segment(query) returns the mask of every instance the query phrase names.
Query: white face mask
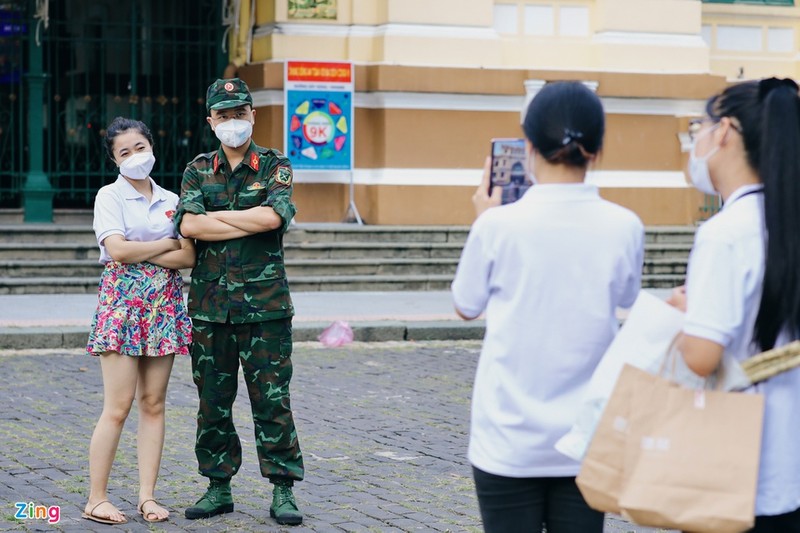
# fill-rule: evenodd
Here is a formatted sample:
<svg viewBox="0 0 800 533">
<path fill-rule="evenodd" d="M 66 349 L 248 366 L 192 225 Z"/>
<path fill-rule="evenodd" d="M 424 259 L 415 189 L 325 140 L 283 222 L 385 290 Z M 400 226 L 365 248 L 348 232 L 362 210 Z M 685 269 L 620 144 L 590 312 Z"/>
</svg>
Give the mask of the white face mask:
<svg viewBox="0 0 800 533">
<path fill-rule="evenodd" d="M 250 139 L 252 132 L 252 128 L 253 124 L 247 120 L 231 119 L 216 126 L 214 130 L 215 134 L 222 144 L 231 148 L 237 148 L 241 146 Z"/>
<path fill-rule="evenodd" d="M 148 177 L 155 163 L 155 158 L 153 152 L 140 152 L 132 155 L 121 162 L 119 166 L 120 174 L 128 178 L 135 180 L 143 180 Z"/>
<path fill-rule="evenodd" d="M 690 154 L 688 169 L 690 178 L 694 187 L 700 191 L 706 194 L 714 195 L 718 194 L 712 183 L 708 166 L 709 159 L 719 151 L 719 146 L 715 146 L 709 153 L 702 157 L 698 157 L 696 154 L 697 141 L 701 136 L 709 134 L 720 125 L 718 124 L 713 127 L 700 134 L 694 141 Z"/>
</svg>

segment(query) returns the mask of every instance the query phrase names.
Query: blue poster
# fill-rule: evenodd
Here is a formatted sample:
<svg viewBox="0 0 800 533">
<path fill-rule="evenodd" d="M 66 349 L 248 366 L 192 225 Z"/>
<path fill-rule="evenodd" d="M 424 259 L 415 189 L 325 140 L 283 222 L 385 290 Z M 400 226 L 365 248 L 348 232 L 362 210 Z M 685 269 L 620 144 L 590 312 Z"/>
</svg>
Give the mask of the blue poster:
<svg viewBox="0 0 800 533">
<path fill-rule="evenodd" d="M 352 170 L 352 92 L 332 90 L 303 90 L 287 89 L 286 94 L 286 153 L 295 169 L 332 170 Z"/>
</svg>

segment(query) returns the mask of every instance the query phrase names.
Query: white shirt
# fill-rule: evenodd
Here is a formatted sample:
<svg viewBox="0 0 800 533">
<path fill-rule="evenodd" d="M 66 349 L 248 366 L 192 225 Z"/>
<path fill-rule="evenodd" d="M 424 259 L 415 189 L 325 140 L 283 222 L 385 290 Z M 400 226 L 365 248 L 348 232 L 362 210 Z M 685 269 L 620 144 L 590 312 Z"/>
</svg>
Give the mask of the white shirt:
<svg viewBox="0 0 800 533">
<path fill-rule="evenodd" d="M 164 238 L 179 238 L 174 226 L 172 218 L 178 203 L 177 195 L 160 187 L 150 178 L 152 189 L 152 198 L 149 202 L 146 197 L 140 193 L 122 176 L 118 176 L 116 181 L 101 188 L 95 198 L 93 226 L 101 253 L 99 262 L 104 264 L 113 260 L 103 245 L 104 239 L 111 235 L 122 235 L 127 241 L 148 242 Z"/>
<path fill-rule="evenodd" d="M 737 190 L 729 197 L 722 210 L 698 229 L 690 257 L 687 279 L 687 311 L 684 333 L 722 344 L 727 355 L 742 361 L 761 350 L 752 345 L 754 327 L 760 304 L 765 264 L 766 232 L 762 192 L 753 194 L 761 186 L 747 186 Z M 795 369 L 770 379 L 750 390 L 765 395 L 765 410 L 756 509 L 756 515 L 773 515 L 787 513 L 800 507 L 800 369 Z M 784 334 L 779 337 L 777 345 L 786 344 L 790 339 Z"/>
<path fill-rule="evenodd" d="M 584 184 L 536 184 L 516 203 L 490 209 L 475 221 L 464 248 L 452 288 L 455 306 L 467 317 L 486 312 L 486 332 L 474 384 L 468 458 L 473 465 L 486 472 L 509 477 L 556 477 L 577 475 L 580 464 L 555 451 L 554 443 L 565 434 L 577 415 L 584 390 L 598 362 L 618 330 L 615 308 L 631 306 L 639 292 L 642 268 L 644 230 L 641 222 L 631 211 L 601 199 L 596 187 Z"/>
</svg>

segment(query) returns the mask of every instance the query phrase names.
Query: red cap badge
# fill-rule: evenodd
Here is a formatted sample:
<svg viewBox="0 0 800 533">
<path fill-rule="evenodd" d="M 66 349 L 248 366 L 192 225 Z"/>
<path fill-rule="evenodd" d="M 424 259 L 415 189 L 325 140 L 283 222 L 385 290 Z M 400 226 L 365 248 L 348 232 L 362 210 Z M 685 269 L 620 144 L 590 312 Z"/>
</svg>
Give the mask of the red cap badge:
<svg viewBox="0 0 800 533">
<path fill-rule="evenodd" d="M 229 82 L 224 85 L 224 89 L 229 92 L 233 91 L 234 89 L 234 85 L 230 82 Z"/>
</svg>

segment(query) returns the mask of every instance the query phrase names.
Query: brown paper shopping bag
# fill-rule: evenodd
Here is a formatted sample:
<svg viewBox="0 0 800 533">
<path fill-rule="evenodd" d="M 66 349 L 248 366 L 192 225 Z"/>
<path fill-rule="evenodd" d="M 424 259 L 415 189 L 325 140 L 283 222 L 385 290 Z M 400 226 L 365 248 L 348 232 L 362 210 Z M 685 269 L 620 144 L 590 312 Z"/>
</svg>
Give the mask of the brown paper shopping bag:
<svg viewBox="0 0 800 533">
<path fill-rule="evenodd" d="M 635 453 L 626 453 L 626 442 L 632 428 L 636 437 L 636 429 L 630 426 L 632 399 L 635 390 L 640 390 L 639 395 L 644 394 L 656 384 L 662 381 L 657 377 L 626 363 L 622 369 L 604 410 L 582 462 L 580 472 L 576 479 L 578 487 L 589 506 L 598 511 L 620 513 L 618 499 L 624 487 L 624 470 L 635 458 Z"/>
<path fill-rule="evenodd" d="M 626 453 L 634 452 L 635 458 L 626 465 L 624 487 L 619 498 L 619 505 L 623 516 L 643 525 L 697 532 L 737 532 L 749 529 L 753 524 L 761 441 L 764 401 L 761 395 L 680 388 L 658 377 L 659 382 L 649 390 L 634 388 L 631 399 L 630 424 L 638 428 L 630 432 Z"/>
</svg>

